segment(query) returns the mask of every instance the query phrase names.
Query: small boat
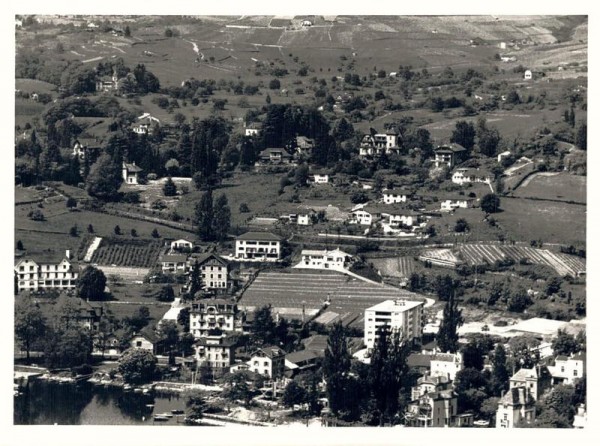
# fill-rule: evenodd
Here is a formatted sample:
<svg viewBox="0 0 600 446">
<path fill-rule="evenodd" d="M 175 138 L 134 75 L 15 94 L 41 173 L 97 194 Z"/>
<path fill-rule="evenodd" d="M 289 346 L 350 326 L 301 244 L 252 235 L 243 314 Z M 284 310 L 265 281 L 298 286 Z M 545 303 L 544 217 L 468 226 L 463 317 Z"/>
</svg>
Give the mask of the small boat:
<svg viewBox="0 0 600 446">
<path fill-rule="evenodd" d="M 148 408 L 154 408 L 154 404 L 146 404 L 145 406 Z"/>
<path fill-rule="evenodd" d="M 175 409 L 171 410 L 171 412 L 173 415 L 180 415 L 184 414 L 184 410 L 179 409 Z"/>
<path fill-rule="evenodd" d="M 142 393 L 143 389 L 142 391 L 142 388 L 134 388 L 134 393 Z"/>
<path fill-rule="evenodd" d="M 169 419 L 170 418 L 162 415 L 154 415 L 153 419 L 155 420 L 153 421 L 168 421 Z"/>
<path fill-rule="evenodd" d="M 174 416 L 170 413 L 162 413 L 160 414 L 156 414 L 155 417 L 157 416 L 162 417 L 168 418 L 172 418 Z"/>
<path fill-rule="evenodd" d="M 131 391 L 133 387 L 129 384 L 125 384 L 123 387 L 123 390 L 126 391 Z"/>
</svg>

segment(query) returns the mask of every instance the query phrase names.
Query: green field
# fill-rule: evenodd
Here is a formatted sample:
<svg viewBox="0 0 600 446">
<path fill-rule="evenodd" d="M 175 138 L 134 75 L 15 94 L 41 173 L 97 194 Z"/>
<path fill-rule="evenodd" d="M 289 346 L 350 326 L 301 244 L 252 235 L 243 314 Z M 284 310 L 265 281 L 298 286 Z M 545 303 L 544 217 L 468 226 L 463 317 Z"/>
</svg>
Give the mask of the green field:
<svg viewBox="0 0 600 446">
<path fill-rule="evenodd" d="M 549 175 L 539 174 L 532 178 L 525 181 L 513 194 L 518 197 L 527 197 L 584 203 L 586 202 L 586 177 L 573 175 L 566 173 L 561 173 L 556 175 Z"/>
</svg>

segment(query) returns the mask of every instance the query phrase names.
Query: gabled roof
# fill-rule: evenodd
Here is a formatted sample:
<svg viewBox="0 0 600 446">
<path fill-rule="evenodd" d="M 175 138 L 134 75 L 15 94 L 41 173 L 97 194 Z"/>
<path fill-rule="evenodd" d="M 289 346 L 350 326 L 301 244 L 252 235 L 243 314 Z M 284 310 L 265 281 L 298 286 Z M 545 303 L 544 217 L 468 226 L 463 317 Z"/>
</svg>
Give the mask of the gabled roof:
<svg viewBox="0 0 600 446">
<path fill-rule="evenodd" d="M 407 361 L 407 365 L 410 367 L 425 367 L 430 368 L 431 358 L 435 355 L 417 353 L 413 353 L 408 356 Z"/>
<path fill-rule="evenodd" d="M 538 377 L 537 371 L 535 367 L 531 369 L 521 368 L 520 370 L 513 375 L 510 379 L 520 381 L 530 379 L 537 379 Z"/>
<path fill-rule="evenodd" d="M 412 195 L 412 193 L 408 191 L 399 189 L 389 189 L 385 188 L 387 189 L 383 189 L 382 194 L 387 195 L 404 195 L 409 196 L 407 195 Z"/>
<path fill-rule="evenodd" d="M 293 352 L 286 355 L 286 361 L 296 364 L 324 357 L 324 352 L 318 352 L 314 350 L 302 350 L 300 351 Z"/>
<path fill-rule="evenodd" d="M 251 241 L 281 241 L 282 237 L 279 236 L 272 233 L 266 232 L 251 231 L 243 234 L 237 237 L 236 240 Z"/>
<path fill-rule="evenodd" d="M 138 334 L 134 335 L 134 339 L 136 337 L 142 337 L 150 342 L 154 344 L 160 341 L 160 339 L 154 330 L 151 329 L 146 327 L 141 330 Z"/>
<path fill-rule="evenodd" d="M 435 150 L 436 153 L 457 153 L 466 151 L 466 150 L 462 145 L 454 143 L 448 143 L 450 144 L 445 144 L 438 146 Z"/>
<path fill-rule="evenodd" d="M 144 170 L 134 164 L 124 163 L 123 164 L 123 168 L 127 170 L 130 173 L 134 173 L 141 172 Z"/>
<path fill-rule="evenodd" d="M 258 349 L 255 352 L 252 356 L 255 356 L 260 353 L 264 354 L 266 356 L 271 359 L 282 356 L 286 356 L 286 352 L 279 347 L 275 346 L 267 346 Z"/>
<path fill-rule="evenodd" d="M 164 255 L 161 260 L 161 262 L 166 263 L 164 262 L 177 263 L 186 262 L 188 258 L 188 256 L 184 254 L 167 254 L 169 255 Z"/>
<path fill-rule="evenodd" d="M 270 158 L 271 154 L 276 153 L 281 153 L 282 158 L 291 158 L 292 156 L 284 149 L 286 148 L 267 148 L 260 152 L 259 157 L 262 158 Z"/>
<path fill-rule="evenodd" d="M 194 260 L 197 261 L 200 266 L 204 263 L 213 258 L 217 261 L 224 266 L 228 266 L 228 262 L 224 259 L 218 255 L 214 253 L 202 253 L 198 255 L 193 255 Z"/>
<path fill-rule="evenodd" d="M 368 205 L 363 208 L 363 210 L 373 215 L 374 214 L 402 215 L 405 216 L 416 216 L 420 215 L 420 213 L 405 207 L 397 205 L 374 204 L 372 205 Z"/>
</svg>

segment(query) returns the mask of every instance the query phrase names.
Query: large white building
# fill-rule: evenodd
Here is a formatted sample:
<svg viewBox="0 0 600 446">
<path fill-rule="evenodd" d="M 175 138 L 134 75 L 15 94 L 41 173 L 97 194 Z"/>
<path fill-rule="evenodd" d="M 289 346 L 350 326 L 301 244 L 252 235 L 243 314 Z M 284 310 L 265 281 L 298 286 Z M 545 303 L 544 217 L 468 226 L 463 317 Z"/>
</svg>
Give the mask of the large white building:
<svg viewBox="0 0 600 446">
<path fill-rule="evenodd" d="M 237 237 L 235 244 L 235 258 L 242 260 L 267 261 L 275 262 L 281 259 L 281 237 L 271 233 L 265 232 L 248 232 Z"/>
<path fill-rule="evenodd" d="M 25 258 L 18 260 L 14 267 L 14 271 L 17 276 L 17 281 L 18 291 L 37 291 L 41 289 L 70 289 L 75 288 L 79 273 L 70 260 L 70 253 L 68 249 L 63 257 L 58 257 L 44 261 L 36 261 L 30 258 Z"/>
<path fill-rule="evenodd" d="M 387 300 L 371 307 L 365 310 L 364 323 L 364 343 L 369 350 L 372 350 L 378 337 L 378 330 L 386 325 L 391 331 L 401 330 L 403 336 L 406 341 L 410 342 L 417 338 L 421 338 L 422 334 L 423 306 L 425 302 L 400 299 L 394 300 Z"/>
<path fill-rule="evenodd" d="M 306 268 L 325 269 L 334 269 L 341 270 L 345 268 L 352 256 L 345 252 L 338 249 L 330 251 L 324 250 L 302 250 L 302 260 L 298 267 Z"/>
<path fill-rule="evenodd" d="M 233 300 L 221 299 L 212 299 L 208 300 L 202 300 L 197 303 L 193 303 L 190 312 L 190 332 L 196 338 L 204 337 L 220 330 L 223 336 L 228 332 L 240 331 L 241 327 L 236 324 L 236 318 L 237 306 Z"/>
</svg>

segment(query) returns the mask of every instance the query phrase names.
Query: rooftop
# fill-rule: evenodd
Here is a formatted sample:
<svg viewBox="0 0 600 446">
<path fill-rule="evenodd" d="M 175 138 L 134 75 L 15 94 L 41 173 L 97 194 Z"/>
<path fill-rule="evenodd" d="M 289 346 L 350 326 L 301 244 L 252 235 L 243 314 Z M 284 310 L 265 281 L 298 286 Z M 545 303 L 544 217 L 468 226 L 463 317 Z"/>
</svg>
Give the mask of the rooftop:
<svg viewBox="0 0 600 446">
<path fill-rule="evenodd" d="M 436 153 L 456 153 L 466 151 L 466 150 L 462 145 L 454 143 L 448 143 L 450 144 L 445 144 L 438 146 L 435 150 Z"/>
<path fill-rule="evenodd" d="M 167 262 L 178 263 L 187 262 L 188 256 L 184 254 L 168 254 L 163 256 L 161 261 L 163 262 Z"/>
<path fill-rule="evenodd" d="M 241 235 L 236 238 L 237 240 L 252 241 L 279 241 L 283 240 L 281 237 L 272 233 L 266 232 L 251 231 Z"/>
<path fill-rule="evenodd" d="M 320 256 L 336 255 L 347 256 L 351 256 L 351 254 L 349 254 L 343 251 L 338 248 L 339 249 L 331 250 L 302 250 L 301 255 Z"/>
<path fill-rule="evenodd" d="M 379 303 L 373 306 L 366 309 L 365 311 L 390 311 L 388 312 L 397 311 L 406 311 L 417 307 L 424 304 L 423 302 L 419 301 L 412 301 L 404 299 L 391 299 Z"/>
<path fill-rule="evenodd" d="M 211 258 L 213 258 L 223 265 L 227 267 L 228 263 L 225 259 L 214 253 L 201 253 L 199 254 L 192 254 L 192 256 L 193 260 L 197 261 L 199 265 L 201 265 Z"/>
</svg>

